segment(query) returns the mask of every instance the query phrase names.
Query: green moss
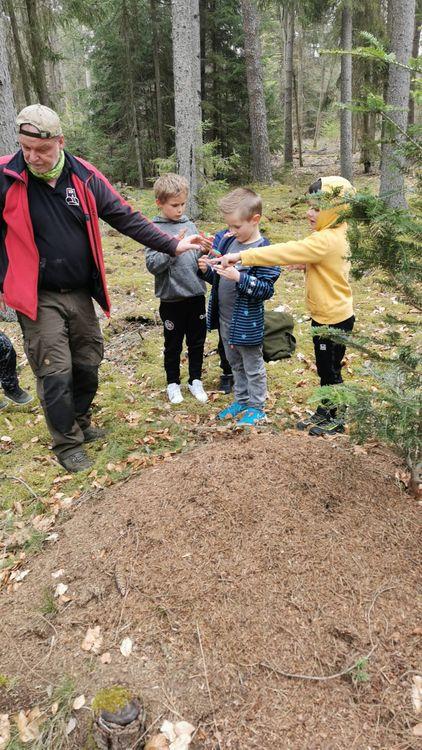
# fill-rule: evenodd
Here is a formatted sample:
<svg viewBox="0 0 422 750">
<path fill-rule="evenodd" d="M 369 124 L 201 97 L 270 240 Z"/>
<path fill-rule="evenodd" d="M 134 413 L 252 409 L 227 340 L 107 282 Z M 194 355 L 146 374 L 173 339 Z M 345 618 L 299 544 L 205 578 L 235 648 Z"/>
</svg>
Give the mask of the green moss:
<svg viewBox="0 0 422 750">
<path fill-rule="evenodd" d="M 10 678 L 7 675 L 3 674 L 0 673 L 0 689 L 2 689 L 7 688 L 10 682 Z"/>
<path fill-rule="evenodd" d="M 98 715 L 102 709 L 110 712 L 114 712 L 124 707 L 133 697 L 129 690 L 119 685 L 116 685 L 100 690 L 94 697 L 92 701 L 92 707 L 94 714 Z"/>
</svg>

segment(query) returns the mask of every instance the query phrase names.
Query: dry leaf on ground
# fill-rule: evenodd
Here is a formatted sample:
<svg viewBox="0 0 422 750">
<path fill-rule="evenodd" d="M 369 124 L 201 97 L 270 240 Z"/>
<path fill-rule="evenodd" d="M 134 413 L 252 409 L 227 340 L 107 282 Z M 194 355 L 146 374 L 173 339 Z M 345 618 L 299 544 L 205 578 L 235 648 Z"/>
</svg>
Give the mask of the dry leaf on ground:
<svg viewBox="0 0 422 750">
<path fill-rule="evenodd" d="M 66 726 L 65 732 L 66 736 L 67 736 L 76 728 L 77 722 L 75 718 L 73 717 L 71 717 L 68 722 Z"/>
<path fill-rule="evenodd" d="M 153 736 L 148 741 L 145 746 L 145 750 L 169 750 L 169 742 L 167 738 L 164 734 L 160 733 Z"/>
<path fill-rule="evenodd" d="M 419 723 L 413 727 L 412 734 L 417 737 L 422 737 L 422 723 Z"/>
<path fill-rule="evenodd" d="M 63 583 L 59 583 L 56 587 L 54 594 L 54 597 L 58 597 L 64 595 L 68 589 L 68 585 L 67 585 Z"/>
<path fill-rule="evenodd" d="M 74 701 L 72 707 L 75 710 L 79 710 L 85 705 L 86 701 L 84 694 L 77 696 Z"/>
<path fill-rule="evenodd" d="M 109 664 L 111 661 L 111 656 L 109 652 L 104 652 L 100 657 L 100 662 L 103 664 Z"/>
<path fill-rule="evenodd" d="M 418 715 L 422 708 L 422 676 L 417 675 L 413 677 L 412 696 L 412 700 L 415 711 Z"/>
<path fill-rule="evenodd" d="M 26 714 L 22 709 L 17 716 L 16 722 L 18 727 L 19 737 L 23 743 L 30 742 L 39 738 L 41 733 L 40 728 L 40 721 L 41 713 L 40 708 L 36 707 Z"/>
<path fill-rule="evenodd" d="M 130 637 L 125 637 L 127 638 L 124 638 L 120 646 L 120 651 L 123 656 L 127 657 L 132 653 L 133 647 L 133 642 Z"/>
<path fill-rule="evenodd" d="M 81 649 L 88 652 L 91 651 L 94 653 L 99 653 L 103 641 L 103 637 L 100 633 L 100 626 L 96 626 L 92 628 L 88 628 L 84 639 L 81 645 Z"/>
<path fill-rule="evenodd" d="M 8 713 L 4 713 L 0 715 L 0 750 L 4 750 L 7 746 L 10 739 L 10 722 Z"/>
</svg>

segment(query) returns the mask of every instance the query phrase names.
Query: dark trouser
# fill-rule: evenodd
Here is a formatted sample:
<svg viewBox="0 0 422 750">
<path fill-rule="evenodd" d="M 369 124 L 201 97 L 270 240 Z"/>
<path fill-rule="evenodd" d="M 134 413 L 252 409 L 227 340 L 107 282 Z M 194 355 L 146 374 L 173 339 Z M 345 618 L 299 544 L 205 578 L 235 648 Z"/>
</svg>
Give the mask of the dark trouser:
<svg viewBox="0 0 422 750">
<path fill-rule="evenodd" d="M 224 375 L 232 375 L 232 369 L 228 360 L 226 356 L 225 350 L 224 343 L 222 339 L 220 330 L 218 330 L 218 352 L 220 359 L 220 367 Z"/>
<path fill-rule="evenodd" d="M 18 317 L 23 333 L 25 351 L 37 381 L 37 392 L 43 408 L 48 428 L 52 437 L 53 449 L 57 456 L 64 457 L 77 451 L 84 441 L 83 431 L 89 427 L 91 419 L 90 407 L 98 386 L 98 369 L 103 356 L 103 340 L 91 297 L 86 290 L 77 290 L 63 293 L 41 290 L 39 294 L 37 320 L 33 321 L 19 312 Z"/>
<path fill-rule="evenodd" d="M 159 311 L 164 327 L 164 364 L 168 383 L 180 383 L 180 357 L 182 350 L 185 335 L 189 361 L 189 382 L 201 380 L 206 329 L 205 296 L 201 295 L 176 302 L 161 300 Z"/>
<path fill-rule="evenodd" d="M 8 337 L 4 333 L 0 331 L 0 384 L 5 389 L 11 391 L 15 390 L 19 384 L 16 372 L 16 353 L 12 343 Z"/>
<path fill-rule="evenodd" d="M 342 363 L 346 350 L 346 346 L 335 342 L 327 338 L 322 338 L 317 335 L 313 335 L 313 340 L 317 370 L 321 386 L 341 384 L 343 381 L 341 373 Z M 351 332 L 354 326 L 355 316 L 351 317 L 341 322 L 334 324 L 329 324 L 331 328 L 340 329 L 347 332 Z M 322 325 L 314 320 L 311 321 L 312 328 L 318 328 Z M 330 412 L 331 416 L 335 416 L 336 410 L 331 408 Z"/>
</svg>

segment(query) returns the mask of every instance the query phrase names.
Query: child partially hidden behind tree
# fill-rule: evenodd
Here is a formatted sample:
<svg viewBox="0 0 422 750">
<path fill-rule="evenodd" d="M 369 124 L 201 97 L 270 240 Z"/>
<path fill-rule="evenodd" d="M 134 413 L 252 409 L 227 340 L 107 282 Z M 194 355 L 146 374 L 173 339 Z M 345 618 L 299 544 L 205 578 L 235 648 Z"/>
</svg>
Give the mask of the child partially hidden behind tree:
<svg viewBox="0 0 422 750">
<path fill-rule="evenodd" d="M 197 276 L 197 261 L 201 251 L 192 250 L 175 257 L 146 248 L 146 267 L 155 277 L 155 294 L 160 300 L 159 312 L 164 328 L 164 365 L 167 378 L 167 395 L 172 404 L 182 403 L 183 399 L 180 384 L 180 360 L 184 338 L 186 337 L 189 365 L 189 376 L 188 387 L 193 396 L 200 402 L 206 402 L 208 398 L 201 381 L 206 330 L 205 293 L 205 282 Z M 158 178 L 154 185 L 156 203 L 160 210 L 160 214 L 154 217 L 152 221 L 169 234 L 182 237 L 199 234 L 195 224 L 184 214 L 188 193 L 188 184 L 184 178 L 176 174 L 168 173 Z"/>
<path fill-rule="evenodd" d="M 275 281 L 279 278 L 280 268 L 267 268 L 238 264 L 231 268 L 210 267 L 208 258 L 204 256 L 197 260 L 201 274 L 212 286 L 208 309 L 207 323 L 209 330 L 219 328 L 227 359 L 233 371 L 235 402 L 218 414 L 218 419 L 238 418 L 238 424 L 244 426 L 253 425 L 266 419 L 264 408 L 267 394 L 266 371 L 263 356 L 264 314 L 264 301 L 273 297 Z M 261 236 L 259 226 L 262 213 L 262 202 L 260 196 L 250 189 L 238 188 L 221 200 L 219 204 L 229 231 L 221 240 L 217 251 L 222 257 L 228 252 L 237 252 L 270 244 Z"/>
</svg>

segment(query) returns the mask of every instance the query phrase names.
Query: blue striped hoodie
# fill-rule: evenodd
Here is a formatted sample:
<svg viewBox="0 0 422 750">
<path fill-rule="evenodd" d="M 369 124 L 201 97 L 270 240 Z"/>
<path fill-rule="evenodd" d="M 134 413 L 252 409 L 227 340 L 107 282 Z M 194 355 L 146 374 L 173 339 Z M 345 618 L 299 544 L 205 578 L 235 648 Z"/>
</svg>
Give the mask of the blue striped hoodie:
<svg viewBox="0 0 422 750">
<path fill-rule="evenodd" d="M 229 334 L 229 344 L 244 346 L 253 346 L 262 344 L 264 333 L 264 301 L 271 298 L 274 293 L 274 285 L 280 274 L 280 267 L 248 267 L 242 269 L 240 279 L 236 286 L 236 294 Z M 207 268 L 206 272 L 200 274 L 212 287 L 207 310 L 207 326 L 208 330 L 219 328 L 218 291 L 220 277 L 212 268 Z M 221 255 L 226 255 L 235 237 L 223 237 L 218 246 Z M 263 237 L 259 246 L 265 246 L 271 243 Z"/>
</svg>

